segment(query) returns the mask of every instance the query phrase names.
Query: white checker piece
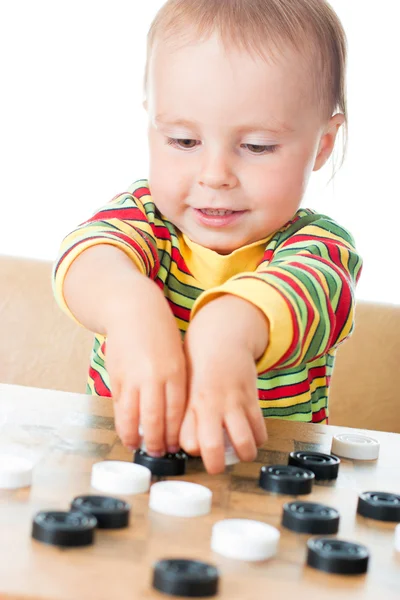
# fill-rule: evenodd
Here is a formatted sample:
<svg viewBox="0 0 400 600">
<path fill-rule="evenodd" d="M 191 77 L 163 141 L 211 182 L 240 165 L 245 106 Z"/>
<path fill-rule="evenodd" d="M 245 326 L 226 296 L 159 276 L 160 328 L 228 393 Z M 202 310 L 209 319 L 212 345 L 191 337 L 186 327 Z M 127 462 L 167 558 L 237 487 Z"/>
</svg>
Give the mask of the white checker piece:
<svg viewBox="0 0 400 600">
<path fill-rule="evenodd" d="M 400 524 L 398 524 L 395 529 L 395 539 L 394 537 L 395 550 L 400 553 Z"/>
<path fill-rule="evenodd" d="M 333 437 L 331 449 L 331 453 L 344 458 L 359 460 L 376 460 L 379 455 L 380 445 L 379 441 L 371 437 L 360 434 L 348 433 L 343 433 Z"/>
<path fill-rule="evenodd" d="M 149 490 L 151 479 L 151 472 L 147 467 L 124 461 L 102 461 L 94 464 L 92 468 L 91 486 L 97 490 L 112 494 L 124 494 L 128 495 L 135 494 L 144 493 Z"/>
<path fill-rule="evenodd" d="M 276 554 L 280 537 L 279 530 L 265 523 L 247 519 L 228 519 L 217 522 L 213 527 L 211 542 L 211 548 L 215 552 L 229 558 L 246 561 L 263 561 L 272 557 Z"/>
<path fill-rule="evenodd" d="M 9 454 L 0 454 L 0 489 L 16 489 L 32 485 L 31 484 L 32 480 L 33 463 L 29 460 L 22 457 Z"/>
<path fill-rule="evenodd" d="M 197 484 L 189 482 L 171 480 L 158 482 L 153 484 L 150 490 L 150 494 L 149 505 L 151 509 L 157 512 L 169 515 L 181 517 L 195 517 L 205 515 L 211 511 L 212 499 L 212 492 L 207 487 Z"/>
<path fill-rule="evenodd" d="M 240 462 L 240 460 L 236 453 L 234 448 L 231 442 L 228 434 L 226 430 L 224 430 L 224 440 L 225 462 L 225 466 L 231 466 Z"/>
</svg>

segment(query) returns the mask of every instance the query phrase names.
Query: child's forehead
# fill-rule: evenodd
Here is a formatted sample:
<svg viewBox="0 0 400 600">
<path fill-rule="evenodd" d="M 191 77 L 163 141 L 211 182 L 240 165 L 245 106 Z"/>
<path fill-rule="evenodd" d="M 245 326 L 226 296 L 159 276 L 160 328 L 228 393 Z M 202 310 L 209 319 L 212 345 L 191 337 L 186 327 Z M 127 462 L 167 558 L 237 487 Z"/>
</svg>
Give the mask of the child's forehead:
<svg viewBox="0 0 400 600">
<path fill-rule="evenodd" d="M 216 35 L 206 40 L 195 41 L 183 46 L 160 42 L 154 48 L 149 66 L 148 88 L 147 93 L 151 100 L 157 104 L 157 112 L 170 112 L 177 113 L 177 107 L 191 104 L 202 108 L 208 104 L 216 109 L 225 102 L 228 115 L 230 106 L 242 107 L 244 111 L 253 109 L 253 104 L 264 103 L 267 109 L 279 104 L 282 112 L 286 109 L 299 111 L 303 102 L 309 103 L 312 84 L 312 77 L 303 58 L 292 49 L 288 48 L 282 50 L 279 54 L 266 51 L 264 56 L 251 53 L 242 48 L 224 46 Z"/>
<path fill-rule="evenodd" d="M 187 62 L 193 59 L 207 61 L 211 58 L 219 63 L 223 61 L 226 69 L 239 64 L 257 66 L 261 69 L 269 68 L 282 69 L 289 67 L 300 67 L 306 63 L 312 61 L 311 52 L 308 57 L 288 43 L 281 43 L 278 48 L 275 44 L 265 44 L 255 47 L 251 46 L 245 47 L 234 42 L 223 41 L 219 33 L 215 32 L 203 39 L 197 37 L 189 38 L 180 38 L 158 39 L 153 45 L 149 59 L 149 67 L 162 60 L 163 65 L 177 63 Z M 207 63 L 208 67 L 213 66 Z"/>
</svg>

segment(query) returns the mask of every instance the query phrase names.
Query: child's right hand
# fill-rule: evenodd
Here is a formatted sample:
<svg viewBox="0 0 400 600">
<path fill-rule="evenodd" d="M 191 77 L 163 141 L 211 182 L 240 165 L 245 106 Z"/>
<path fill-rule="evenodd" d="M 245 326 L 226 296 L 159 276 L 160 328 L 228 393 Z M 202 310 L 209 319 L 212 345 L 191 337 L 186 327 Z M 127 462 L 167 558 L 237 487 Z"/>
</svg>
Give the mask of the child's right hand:
<svg viewBox="0 0 400 600">
<path fill-rule="evenodd" d="M 181 338 L 176 322 L 164 296 L 155 283 L 138 273 L 133 285 L 129 285 L 122 297 L 114 299 L 107 313 L 106 328 L 106 365 L 110 377 L 111 389 L 114 401 L 115 424 L 117 432 L 125 446 L 133 449 L 138 447 L 141 441 L 138 431 L 140 423 L 147 453 L 156 456 L 161 456 L 167 452 L 177 452 L 179 448 L 179 433 L 185 410 L 187 392 L 186 385 L 186 366 Z"/>
<path fill-rule="evenodd" d="M 126 447 L 138 447 L 140 442 L 138 430 L 140 421 L 144 433 L 144 439 L 148 453 L 162 455 L 167 450 L 174 452 L 179 448 L 179 433 L 184 414 L 187 394 L 186 385 L 186 365 L 181 338 L 175 319 L 162 292 L 154 282 L 141 274 L 130 258 L 118 248 L 107 244 L 99 244 L 85 250 L 72 263 L 65 277 L 63 289 L 64 297 L 69 310 L 81 324 L 92 331 L 106 336 L 106 365 L 110 378 L 111 390 L 115 403 L 115 422 L 117 431 Z"/>
</svg>

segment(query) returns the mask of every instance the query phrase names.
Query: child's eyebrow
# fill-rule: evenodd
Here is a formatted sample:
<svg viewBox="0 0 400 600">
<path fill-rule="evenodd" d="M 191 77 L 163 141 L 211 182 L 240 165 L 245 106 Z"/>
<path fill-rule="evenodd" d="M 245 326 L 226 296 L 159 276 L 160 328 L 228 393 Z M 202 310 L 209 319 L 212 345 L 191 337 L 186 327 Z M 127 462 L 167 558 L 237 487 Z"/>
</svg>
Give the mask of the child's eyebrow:
<svg viewBox="0 0 400 600">
<path fill-rule="evenodd" d="M 260 131 L 276 134 L 286 134 L 295 132 L 294 128 L 284 123 L 281 123 L 276 126 L 269 124 L 261 122 L 243 125 L 234 128 L 241 133 L 247 133 L 255 131 L 259 132 Z M 191 121 L 163 113 L 161 113 L 154 118 L 155 122 L 166 125 L 181 126 L 189 128 L 199 127 L 200 123 L 196 121 Z"/>
<path fill-rule="evenodd" d="M 236 129 L 241 133 L 247 133 L 257 131 L 265 132 L 275 134 L 285 134 L 292 133 L 296 130 L 294 128 L 284 123 L 279 124 L 274 126 L 271 124 L 261 122 L 240 126 Z"/>
<path fill-rule="evenodd" d="M 155 117 L 154 121 L 157 123 L 161 123 L 167 125 L 177 125 L 184 126 L 190 128 L 194 126 L 198 126 L 201 124 L 196 121 L 192 121 L 173 116 L 168 115 L 165 113 L 160 113 Z"/>
</svg>

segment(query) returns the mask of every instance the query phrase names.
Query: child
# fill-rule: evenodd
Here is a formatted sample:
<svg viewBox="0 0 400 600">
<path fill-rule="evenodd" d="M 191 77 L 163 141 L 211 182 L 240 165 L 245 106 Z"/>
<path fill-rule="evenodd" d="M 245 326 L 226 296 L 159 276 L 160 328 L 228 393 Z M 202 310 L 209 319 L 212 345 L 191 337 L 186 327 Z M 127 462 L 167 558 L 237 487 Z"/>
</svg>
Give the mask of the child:
<svg viewBox="0 0 400 600">
<path fill-rule="evenodd" d="M 124 444 L 132 449 L 139 445 L 138 427 L 141 422 L 147 451 L 155 457 L 182 447 L 193 455 L 200 452 L 208 472 L 217 473 L 224 469 L 223 433 L 225 428 L 241 460 L 254 460 L 257 448 L 267 440 L 263 416 L 310 422 L 327 422 L 328 390 L 337 346 L 350 334 L 353 326 L 354 287 L 362 265 L 349 233 L 328 217 L 300 207 L 311 171 L 320 169 L 330 157 L 339 128 L 346 125 L 345 73 L 346 39 L 338 18 L 324 0 L 167 0 L 150 29 L 145 87 L 149 129 L 150 179 L 138 181 L 65 238 L 54 271 L 54 290 L 60 305 L 79 322 L 96 333 L 89 375 L 88 393 L 114 397 L 116 428 Z"/>
</svg>

